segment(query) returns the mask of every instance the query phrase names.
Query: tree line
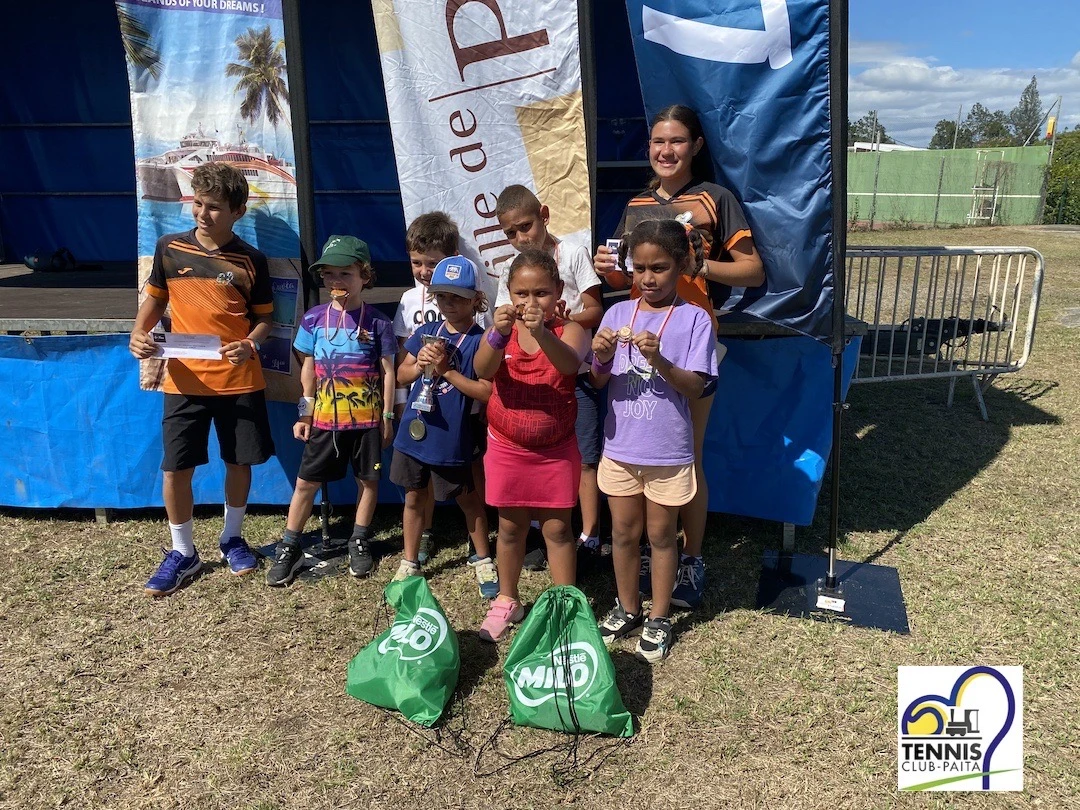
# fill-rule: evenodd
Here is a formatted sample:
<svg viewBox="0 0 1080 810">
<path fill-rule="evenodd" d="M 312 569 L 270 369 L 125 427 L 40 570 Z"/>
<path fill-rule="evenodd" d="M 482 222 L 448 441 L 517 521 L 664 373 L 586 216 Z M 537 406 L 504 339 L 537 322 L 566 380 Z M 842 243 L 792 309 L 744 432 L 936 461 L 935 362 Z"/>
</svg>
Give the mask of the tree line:
<svg viewBox="0 0 1080 810">
<path fill-rule="evenodd" d="M 929 144 L 931 149 L 1021 146 L 1028 142 L 1035 143 L 1042 142 L 1045 131 L 1035 131 L 1042 128 L 1043 110 L 1035 76 L 1021 93 L 1018 104 L 1008 113 L 1002 110 L 991 111 L 981 103 L 975 103 L 957 127 L 957 120 L 942 119 L 938 121 Z M 854 122 L 847 121 L 847 145 L 851 146 L 856 142 L 877 142 L 887 144 L 897 142 L 887 134 L 874 109 Z"/>
</svg>

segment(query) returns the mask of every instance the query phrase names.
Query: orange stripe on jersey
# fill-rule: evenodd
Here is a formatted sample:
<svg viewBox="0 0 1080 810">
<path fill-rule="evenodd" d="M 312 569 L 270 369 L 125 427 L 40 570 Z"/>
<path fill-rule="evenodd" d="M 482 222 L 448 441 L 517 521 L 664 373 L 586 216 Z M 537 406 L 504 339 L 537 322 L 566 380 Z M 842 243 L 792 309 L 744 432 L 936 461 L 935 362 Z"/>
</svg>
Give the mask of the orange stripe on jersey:
<svg viewBox="0 0 1080 810">
<path fill-rule="evenodd" d="M 207 256 L 206 252 L 186 242 L 179 240 L 175 240 L 168 245 L 168 249 L 173 250 L 177 250 L 183 252 L 201 256 Z"/>
<path fill-rule="evenodd" d="M 251 305 L 251 310 L 257 315 L 263 315 L 270 314 L 273 312 L 274 304 L 272 303 L 267 304 Z"/>
<path fill-rule="evenodd" d="M 717 210 L 713 198 L 708 194 L 703 192 L 698 194 L 693 195 L 693 199 L 697 199 L 706 210 L 712 222 L 714 223 L 718 222 Z"/>
<path fill-rule="evenodd" d="M 752 238 L 752 232 L 748 229 L 743 229 L 736 232 L 723 246 L 726 251 L 729 251 L 737 242 L 743 238 Z"/>
<path fill-rule="evenodd" d="M 144 288 L 147 295 L 162 301 L 168 301 L 169 297 L 168 290 L 157 287 L 148 283 L 147 282 Z"/>
</svg>

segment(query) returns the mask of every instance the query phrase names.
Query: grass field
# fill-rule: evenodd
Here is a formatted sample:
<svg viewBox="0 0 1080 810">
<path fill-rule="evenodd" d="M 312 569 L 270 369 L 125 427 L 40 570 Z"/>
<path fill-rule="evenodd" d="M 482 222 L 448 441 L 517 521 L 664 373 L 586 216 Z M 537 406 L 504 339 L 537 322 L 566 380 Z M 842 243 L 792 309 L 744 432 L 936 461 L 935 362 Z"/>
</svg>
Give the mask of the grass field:
<svg viewBox="0 0 1080 810">
<path fill-rule="evenodd" d="M 1046 256 L 1047 273 L 1033 360 L 1020 374 L 1000 379 L 986 395 L 991 421 L 982 422 L 968 386 L 959 386 L 954 408 L 945 408 L 946 382 L 854 386 L 843 427 L 841 557 L 898 568 L 911 624 L 910 636 L 769 615 L 753 609 L 762 552 L 780 543 L 778 525 L 714 515 L 706 545 L 710 587 L 703 609 L 679 617 L 673 656 L 653 668 L 635 661 L 630 645 L 614 652 L 621 692 L 642 729 L 628 744 L 582 739 L 576 767 L 563 750 L 514 762 L 505 758 L 568 742 L 566 736 L 526 729 L 506 729 L 483 751 L 509 710 L 500 670 L 507 646 L 486 647 L 474 636 L 485 611 L 464 565 L 466 544 L 444 541 L 429 580 L 461 637 L 461 692 L 440 732 L 421 731 L 343 694 L 346 663 L 371 637 L 384 586 L 396 566 L 398 512 L 381 507 L 377 520 L 387 553 L 369 582 L 340 577 L 278 591 L 215 567 L 171 598 L 152 602 L 141 591 L 167 537 L 161 512 L 120 516 L 104 527 L 87 515 L 0 511 L 0 695 L 0 807 L 221 808 L 544 808 L 561 806 L 639 808 L 1080 808 L 1079 556 L 1080 329 L 1064 327 L 1080 305 L 1080 232 L 998 228 L 859 234 L 857 243 L 1031 245 Z M 1019 794 L 896 793 L 896 667 L 931 665 L 1024 665 L 1025 791 Z M 284 525 L 283 509 L 249 517 L 245 532 L 252 542 L 273 542 Z M 798 551 L 820 552 L 827 538 L 828 507 L 824 497 L 814 526 L 798 530 Z M 610 578 L 596 573 L 583 586 L 601 611 L 614 597 Z M 196 541 L 206 555 L 212 550 L 221 519 L 196 520 Z M 546 574 L 531 574 L 522 583 L 530 600 L 547 586 Z M 455 513 L 439 514 L 448 535 L 463 537 Z"/>
</svg>

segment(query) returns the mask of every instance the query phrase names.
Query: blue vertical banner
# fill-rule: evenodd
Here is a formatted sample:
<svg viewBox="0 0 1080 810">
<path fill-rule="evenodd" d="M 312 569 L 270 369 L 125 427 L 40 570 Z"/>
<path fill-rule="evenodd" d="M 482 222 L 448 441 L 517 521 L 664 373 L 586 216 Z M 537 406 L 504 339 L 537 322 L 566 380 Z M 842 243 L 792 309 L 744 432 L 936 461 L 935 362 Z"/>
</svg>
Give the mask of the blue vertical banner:
<svg viewBox="0 0 1080 810">
<path fill-rule="evenodd" d="M 699 113 L 717 175 L 716 181 L 730 189 L 743 205 L 765 268 L 768 283 L 761 289 L 734 289 L 724 307 L 743 310 L 818 337 L 829 335 L 832 297 L 832 160 L 830 142 L 828 0 L 626 0 L 645 108 L 650 117 L 669 104 L 684 103 Z"/>
<path fill-rule="evenodd" d="M 292 125 L 287 80 L 287 58 L 281 0 L 117 0 L 116 9 L 128 67 L 138 205 L 139 287 L 148 277 L 157 240 L 164 235 L 193 228 L 191 174 L 207 162 L 223 162 L 238 168 L 250 186 L 246 213 L 234 226 L 235 234 L 267 255 L 275 292 L 274 327 L 260 354 L 264 369 L 278 373 L 267 375 L 267 397 L 288 400 L 295 398 L 299 376 L 289 349 L 298 315 L 299 239 Z M 143 387 L 154 388 L 162 376 L 152 360 L 142 362 Z"/>
</svg>

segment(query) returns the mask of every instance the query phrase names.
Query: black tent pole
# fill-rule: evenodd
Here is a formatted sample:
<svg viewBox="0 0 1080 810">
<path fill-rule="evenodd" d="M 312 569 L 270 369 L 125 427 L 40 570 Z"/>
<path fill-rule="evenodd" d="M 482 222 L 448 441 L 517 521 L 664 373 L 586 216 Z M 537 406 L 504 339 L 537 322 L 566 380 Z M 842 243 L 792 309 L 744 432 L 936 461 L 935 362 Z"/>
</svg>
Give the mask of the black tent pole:
<svg viewBox="0 0 1080 810">
<path fill-rule="evenodd" d="M 287 71 L 295 157 L 300 246 L 301 276 L 306 310 L 318 304 L 319 292 L 309 271 L 310 260 L 317 255 L 317 247 L 311 151 L 302 38 L 298 0 L 283 0 L 282 7 L 284 31 L 286 39 Z M 323 484 L 321 491 L 321 532 L 324 545 L 329 541 L 330 502 L 328 485 Z"/>
<path fill-rule="evenodd" d="M 832 159 L 832 244 L 833 300 L 831 343 L 833 371 L 833 415 L 831 455 L 832 461 L 828 563 L 825 587 L 831 590 L 837 587 L 836 565 L 839 528 L 841 424 L 843 407 L 843 356 L 845 348 L 846 286 L 846 183 L 847 155 L 846 132 L 848 104 L 848 0 L 830 0 L 829 29 L 830 53 L 830 132 Z"/>
</svg>

